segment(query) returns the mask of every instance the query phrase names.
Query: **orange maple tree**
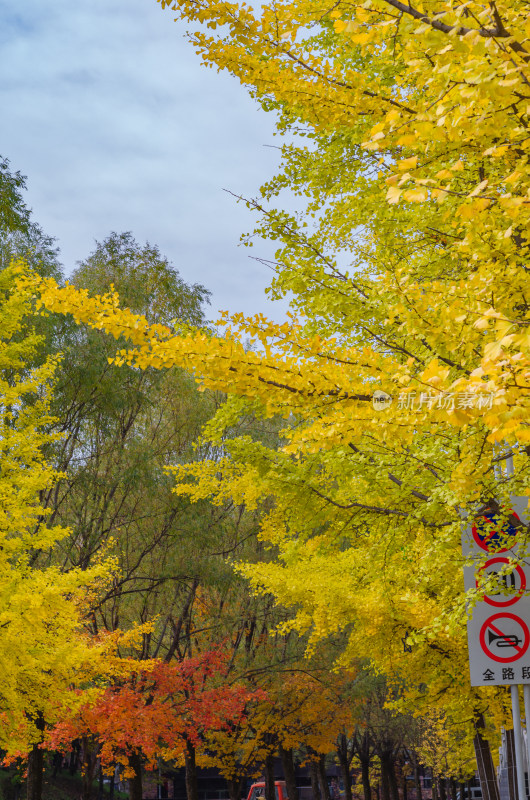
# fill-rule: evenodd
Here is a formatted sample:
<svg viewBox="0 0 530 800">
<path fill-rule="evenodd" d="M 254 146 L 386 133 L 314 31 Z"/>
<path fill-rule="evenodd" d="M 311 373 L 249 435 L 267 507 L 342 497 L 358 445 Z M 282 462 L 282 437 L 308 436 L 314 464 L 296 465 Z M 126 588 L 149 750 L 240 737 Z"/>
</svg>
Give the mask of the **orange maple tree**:
<svg viewBox="0 0 530 800">
<path fill-rule="evenodd" d="M 124 679 L 109 686 L 56 725 L 48 735 L 47 746 L 59 750 L 68 747 L 75 738 L 95 742 L 103 770 L 112 772 L 116 764 L 124 765 L 124 776 L 131 779 L 131 797 L 141 796 L 141 765 L 143 761 L 147 769 L 155 769 L 158 758 L 177 759 L 193 754 L 204 738 L 206 732 L 226 730 L 240 723 L 247 713 L 248 705 L 264 693 L 250 690 L 241 683 L 228 680 L 228 654 L 221 650 L 211 649 L 196 656 L 169 663 L 160 660 L 147 662 Z"/>
</svg>

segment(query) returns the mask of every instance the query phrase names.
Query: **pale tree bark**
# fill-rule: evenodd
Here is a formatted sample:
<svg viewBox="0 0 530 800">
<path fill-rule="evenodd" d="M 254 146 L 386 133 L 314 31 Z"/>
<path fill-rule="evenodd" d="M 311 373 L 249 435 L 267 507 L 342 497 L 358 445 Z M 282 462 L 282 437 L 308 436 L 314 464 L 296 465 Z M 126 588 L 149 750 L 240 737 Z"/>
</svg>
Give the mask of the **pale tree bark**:
<svg viewBox="0 0 530 800">
<path fill-rule="evenodd" d="M 475 725 L 476 734 L 473 741 L 482 792 L 484 800 L 500 800 L 499 794 L 499 790 L 496 773 L 491 754 L 489 743 L 481 734 L 485 728 L 484 716 L 480 714 L 477 719 Z"/>
<path fill-rule="evenodd" d="M 514 732 L 513 729 L 505 730 L 506 744 L 508 787 L 509 800 L 518 800 L 517 783 L 516 770 Z"/>
</svg>

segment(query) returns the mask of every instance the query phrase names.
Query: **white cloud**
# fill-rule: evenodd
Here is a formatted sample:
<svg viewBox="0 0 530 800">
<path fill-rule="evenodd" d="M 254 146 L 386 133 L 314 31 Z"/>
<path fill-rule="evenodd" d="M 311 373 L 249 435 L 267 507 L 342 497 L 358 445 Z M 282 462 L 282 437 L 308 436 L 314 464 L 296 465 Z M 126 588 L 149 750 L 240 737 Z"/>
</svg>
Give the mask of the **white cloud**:
<svg viewBox="0 0 530 800">
<path fill-rule="evenodd" d="M 183 36 L 184 28 L 153 0 L 26 0 L 14 10 L 12 0 L 0 0 L 0 53 L 2 126 L 0 132 L 0 154 L 9 158 L 13 167 L 28 176 L 27 201 L 45 232 L 57 237 L 67 273 L 92 250 L 95 239 L 102 239 L 111 231 L 131 230 L 138 240 L 155 242 L 188 281 L 199 281 L 213 292 L 212 307 L 249 312 L 262 311 L 277 319 L 282 317 L 285 309 L 264 301 L 263 289 L 271 277 L 266 268 L 249 258 L 247 249 L 236 247 L 241 233 L 254 227 L 254 215 L 223 191 L 223 187 L 251 197 L 277 167 L 277 151 L 263 145 L 273 144 L 273 122 L 249 97 L 234 78 L 205 69 Z M 260 248 L 260 254 L 270 256 L 273 248 Z"/>
</svg>

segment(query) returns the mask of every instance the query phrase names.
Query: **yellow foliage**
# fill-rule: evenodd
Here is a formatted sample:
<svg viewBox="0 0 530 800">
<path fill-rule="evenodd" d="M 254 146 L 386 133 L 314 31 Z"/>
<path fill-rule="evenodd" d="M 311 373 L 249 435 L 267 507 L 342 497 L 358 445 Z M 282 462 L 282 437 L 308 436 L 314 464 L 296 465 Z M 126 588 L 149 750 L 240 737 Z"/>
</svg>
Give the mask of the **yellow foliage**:
<svg viewBox="0 0 530 800">
<path fill-rule="evenodd" d="M 42 447 L 55 438 L 46 431 L 51 421 L 48 410 L 48 395 L 56 364 L 51 358 L 40 367 L 30 368 L 39 340 L 27 326 L 32 313 L 31 291 L 18 282 L 25 272 L 24 264 L 0 271 L 0 633 L 0 690 L 1 704 L 0 747 L 8 752 L 24 751 L 42 736 L 33 722 L 40 715 L 50 724 L 77 702 L 74 688 L 102 674 L 107 648 L 103 643 L 91 643 L 82 628 L 90 596 L 109 567 L 102 563 L 87 572 L 76 570 L 64 572 L 55 567 L 39 568 L 32 566 L 34 553 L 51 548 L 68 531 L 46 525 L 47 512 L 40 504 L 38 495 L 53 483 L 55 472 L 43 457 Z"/>
<path fill-rule="evenodd" d="M 280 111 L 280 129 L 308 131 L 316 147 L 284 147 L 282 173 L 263 187 L 263 221 L 257 233 L 281 242 L 271 294 L 291 297 L 294 316 L 279 326 L 261 316 L 222 318 L 223 336 L 200 331 L 181 334 L 120 310 L 115 295 L 93 299 L 71 287 L 27 277 L 25 284 L 43 308 L 64 313 L 127 341 L 116 363 L 189 369 L 203 386 L 227 392 L 252 413 L 286 420 L 278 452 L 250 439 L 230 440 L 227 419 L 220 414 L 207 434 L 224 445 L 226 456 L 220 464 L 178 468 L 179 492 L 221 501 L 229 497 L 266 509 L 260 535 L 279 552 L 275 563 L 241 567 L 257 591 L 268 592 L 293 612 L 293 626 L 309 632 L 312 647 L 331 633 L 347 630 L 344 664 L 362 655 L 405 682 L 404 701 L 424 711 L 435 708 L 438 741 L 448 720 L 464 725 L 486 707 L 501 721 L 505 707 L 495 688 L 472 690 L 466 675 L 465 600 L 461 578 L 460 536 L 462 511 L 474 512 L 484 500 L 530 493 L 527 445 L 530 441 L 530 275 L 529 271 L 530 173 L 528 8 L 522 0 L 502 0 L 494 4 L 425 0 L 420 8 L 390 0 L 338 0 L 281 0 L 253 9 L 245 3 L 216 0 L 160 0 L 195 29 L 190 36 L 205 63 L 230 71 L 267 107 Z M 268 205 L 285 187 L 306 198 L 308 227 Z M 494 470 L 499 446 L 515 452 L 516 476 L 498 481 Z M 393 400 L 375 408 L 372 400 L 376 388 Z"/>
</svg>

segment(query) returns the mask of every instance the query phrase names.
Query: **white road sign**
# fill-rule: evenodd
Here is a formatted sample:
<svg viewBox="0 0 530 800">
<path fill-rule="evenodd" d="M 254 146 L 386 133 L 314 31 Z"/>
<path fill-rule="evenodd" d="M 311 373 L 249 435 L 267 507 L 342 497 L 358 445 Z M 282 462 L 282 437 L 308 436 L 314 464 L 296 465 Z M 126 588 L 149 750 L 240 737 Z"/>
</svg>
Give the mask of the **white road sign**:
<svg viewBox="0 0 530 800">
<path fill-rule="evenodd" d="M 463 555 L 473 557 L 474 564 L 464 568 L 465 590 L 478 588 L 479 582 L 486 581 L 486 587 L 481 599 L 476 604 L 468 623 L 468 638 L 471 684 L 475 686 L 482 685 L 500 685 L 530 683 L 530 563 L 523 562 L 510 570 L 510 562 L 517 554 L 517 547 L 513 542 L 518 526 L 529 524 L 528 497 L 511 497 L 509 509 L 502 509 L 509 519 L 500 526 L 495 524 L 495 514 L 488 512 L 474 519 L 463 534 Z"/>
</svg>

